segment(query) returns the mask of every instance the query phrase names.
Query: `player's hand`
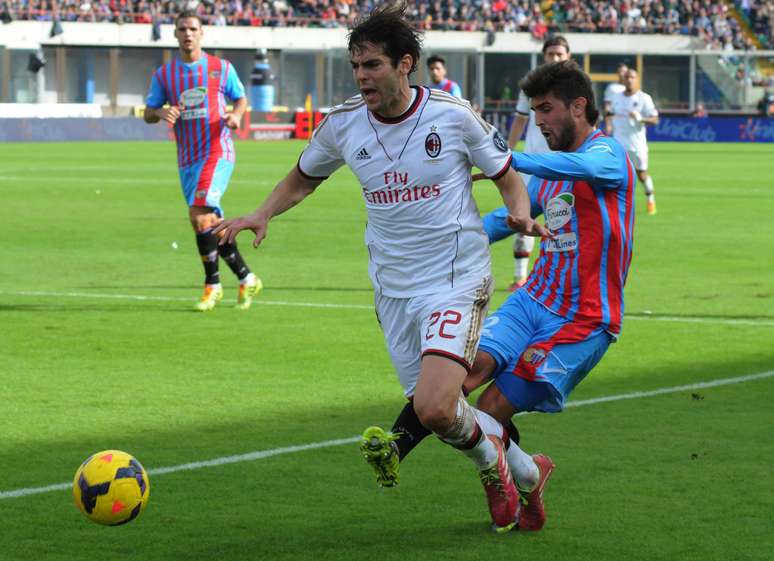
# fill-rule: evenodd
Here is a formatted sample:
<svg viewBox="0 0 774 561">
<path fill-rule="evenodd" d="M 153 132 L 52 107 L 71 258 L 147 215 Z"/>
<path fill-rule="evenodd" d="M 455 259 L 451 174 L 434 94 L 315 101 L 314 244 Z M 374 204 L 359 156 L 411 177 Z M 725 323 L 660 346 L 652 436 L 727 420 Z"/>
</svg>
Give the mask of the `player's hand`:
<svg viewBox="0 0 774 561">
<path fill-rule="evenodd" d="M 234 130 L 239 128 L 240 124 L 241 118 L 236 117 L 233 113 L 228 113 L 225 117 L 224 121 L 227 128 Z"/>
<path fill-rule="evenodd" d="M 637 111 L 631 111 L 629 115 L 634 121 L 638 123 L 642 121 L 642 115 Z"/>
<path fill-rule="evenodd" d="M 221 236 L 219 243 L 221 245 L 234 242 L 238 233 L 243 230 L 251 230 L 255 235 L 253 242 L 253 246 L 257 248 L 266 236 L 268 221 L 262 214 L 256 212 L 246 216 L 225 220 L 213 229 L 213 233 Z"/>
<path fill-rule="evenodd" d="M 519 219 L 509 214 L 506 219 L 506 223 L 508 227 L 515 231 L 523 234 L 529 236 L 553 239 L 556 237 L 548 228 L 531 218 Z"/>
<path fill-rule="evenodd" d="M 164 121 L 172 125 L 180 118 L 181 112 L 179 107 L 175 106 L 168 107 L 163 107 L 158 110 L 158 116 Z"/>
</svg>

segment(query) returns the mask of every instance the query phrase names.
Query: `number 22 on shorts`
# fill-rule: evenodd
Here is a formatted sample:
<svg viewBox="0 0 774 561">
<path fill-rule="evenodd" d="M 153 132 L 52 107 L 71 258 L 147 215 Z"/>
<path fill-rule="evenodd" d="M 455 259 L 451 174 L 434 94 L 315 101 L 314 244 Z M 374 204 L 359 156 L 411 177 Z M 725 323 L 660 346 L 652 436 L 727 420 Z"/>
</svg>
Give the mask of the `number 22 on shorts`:
<svg viewBox="0 0 774 561">
<path fill-rule="evenodd" d="M 433 312 L 429 318 L 430 322 L 425 335 L 427 341 L 431 339 L 437 335 L 443 338 L 450 339 L 456 338 L 456 334 L 447 332 L 445 328 L 458 325 L 462 319 L 462 314 L 454 310 L 447 310 L 443 312 Z"/>
</svg>

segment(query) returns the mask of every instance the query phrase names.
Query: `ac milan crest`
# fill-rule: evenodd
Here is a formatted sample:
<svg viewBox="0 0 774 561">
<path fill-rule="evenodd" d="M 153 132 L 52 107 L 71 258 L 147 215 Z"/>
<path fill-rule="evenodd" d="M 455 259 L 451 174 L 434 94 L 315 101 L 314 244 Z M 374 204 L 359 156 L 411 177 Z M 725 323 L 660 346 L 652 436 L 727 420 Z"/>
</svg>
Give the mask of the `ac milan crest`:
<svg viewBox="0 0 774 561">
<path fill-rule="evenodd" d="M 436 158 L 441 152 L 442 144 L 440 136 L 436 132 L 432 132 L 428 134 L 425 140 L 425 149 L 427 154 L 432 158 Z"/>
</svg>

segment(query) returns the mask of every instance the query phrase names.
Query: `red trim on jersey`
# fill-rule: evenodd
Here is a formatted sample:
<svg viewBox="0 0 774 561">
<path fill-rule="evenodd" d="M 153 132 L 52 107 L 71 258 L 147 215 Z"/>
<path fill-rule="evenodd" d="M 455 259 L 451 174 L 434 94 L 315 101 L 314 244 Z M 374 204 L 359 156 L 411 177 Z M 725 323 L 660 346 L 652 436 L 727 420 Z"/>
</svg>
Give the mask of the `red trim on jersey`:
<svg viewBox="0 0 774 561">
<path fill-rule="evenodd" d="M 503 168 L 496 174 L 488 178 L 495 181 L 499 179 L 505 175 L 510 167 L 511 167 L 511 163 L 513 158 L 512 154 L 509 156 L 507 161 Z"/>
<path fill-rule="evenodd" d="M 422 353 L 422 357 L 427 355 L 431 355 L 440 356 L 456 362 L 465 368 L 466 372 L 470 373 L 471 366 L 465 359 L 447 351 L 436 349 L 427 349 Z"/>
<path fill-rule="evenodd" d="M 426 88 L 416 87 L 417 94 L 414 100 L 408 109 L 402 114 L 393 118 L 384 117 L 375 112 L 371 112 L 375 119 L 380 122 L 386 124 L 397 124 L 404 121 L 414 114 L 420 105 L 425 95 L 424 90 Z"/>
<path fill-rule="evenodd" d="M 221 63 L 221 59 L 207 54 L 207 71 L 208 119 L 210 139 L 210 151 L 202 168 L 196 191 L 197 195 L 204 190 L 204 197 L 195 197 L 193 206 L 206 206 L 206 197 L 212 182 L 217 163 L 222 154 L 222 148 L 220 142 L 220 130 L 222 126 L 219 108 L 219 94 Z M 217 72 L 216 78 L 212 76 Z"/>
<path fill-rule="evenodd" d="M 625 233 L 621 231 L 621 222 L 619 213 L 618 192 L 614 190 L 605 190 L 604 195 L 604 201 L 609 219 L 610 229 L 607 263 L 607 294 L 610 318 L 609 323 L 611 330 L 616 332 L 620 331 L 621 317 L 622 293 L 623 288 L 620 284 L 621 280 L 621 263 L 623 247 L 622 246 L 625 241 Z"/>
</svg>

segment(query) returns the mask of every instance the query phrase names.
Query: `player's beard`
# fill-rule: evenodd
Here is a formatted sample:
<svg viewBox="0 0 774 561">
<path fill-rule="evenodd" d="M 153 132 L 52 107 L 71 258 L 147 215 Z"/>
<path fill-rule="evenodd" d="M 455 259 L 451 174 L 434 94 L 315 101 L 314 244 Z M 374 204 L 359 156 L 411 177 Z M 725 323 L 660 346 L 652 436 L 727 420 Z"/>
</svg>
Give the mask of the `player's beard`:
<svg viewBox="0 0 774 561">
<path fill-rule="evenodd" d="M 548 141 L 549 148 L 554 151 L 568 151 L 573 144 L 575 140 L 577 130 L 574 122 L 569 114 L 566 119 L 562 124 L 560 129 L 558 135 L 553 136 L 554 142 Z"/>
</svg>

